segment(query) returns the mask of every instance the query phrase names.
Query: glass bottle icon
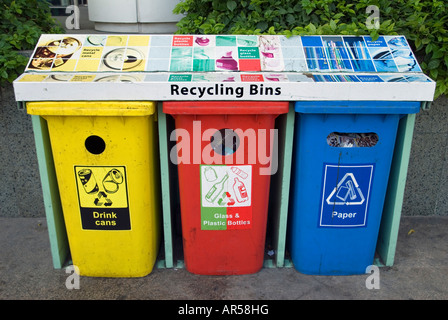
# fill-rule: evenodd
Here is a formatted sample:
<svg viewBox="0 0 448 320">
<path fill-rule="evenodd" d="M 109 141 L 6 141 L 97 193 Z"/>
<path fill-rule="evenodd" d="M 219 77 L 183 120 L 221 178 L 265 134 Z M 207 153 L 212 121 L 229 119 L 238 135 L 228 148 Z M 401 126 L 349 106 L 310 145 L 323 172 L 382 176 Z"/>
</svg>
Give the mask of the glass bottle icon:
<svg viewBox="0 0 448 320">
<path fill-rule="evenodd" d="M 248 194 L 244 183 L 242 182 L 237 178 L 235 178 L 234 181 L 233 188 L 236 198 L 239 203 L 244 202 L 248 200 Z"/>
<path fill-rule="evenodd" d="M 222 194 L 223 190 L 224 190 L 224 186 L 226 182 L 229 177 L 227 173 L 226 173 L 224 177 L 219 181 L 214 184 L 210 189 L 206 195 L 205 198 L 207 201 L 213 203 L 220 194 Z"/>
<path fill-rule="evenodd" d="M 206 179 L 208 182 L 212 182 L 216 180 L 217 179 L 217 175 L 215 170 L 214 169 L 210 167 L 206 167 L 204 171 L 204 175 Z"/>
</svg>

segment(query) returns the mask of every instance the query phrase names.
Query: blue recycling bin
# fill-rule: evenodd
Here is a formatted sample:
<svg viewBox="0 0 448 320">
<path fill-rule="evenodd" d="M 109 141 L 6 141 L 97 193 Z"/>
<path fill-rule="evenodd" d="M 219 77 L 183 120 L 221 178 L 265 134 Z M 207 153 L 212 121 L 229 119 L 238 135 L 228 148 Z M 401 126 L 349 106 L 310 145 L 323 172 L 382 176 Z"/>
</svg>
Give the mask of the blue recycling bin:
<svg viewBox="0 0 448 320">
<path fill-rule="evenodd" d="M 376 245 L 399 121 L 402 115 L 419 112 L 420 102 L 372 101 L 301 101 L 295 103 L 296 118 L 294 162 L 292 180 L 292 208 L 289 234 L 290 240 L 290 252 L 293 264 L 298 271 L 306 274 L 323 275 L 340 275 L 363 274 L 368 266 L 373 264 Z"/>
</svg>

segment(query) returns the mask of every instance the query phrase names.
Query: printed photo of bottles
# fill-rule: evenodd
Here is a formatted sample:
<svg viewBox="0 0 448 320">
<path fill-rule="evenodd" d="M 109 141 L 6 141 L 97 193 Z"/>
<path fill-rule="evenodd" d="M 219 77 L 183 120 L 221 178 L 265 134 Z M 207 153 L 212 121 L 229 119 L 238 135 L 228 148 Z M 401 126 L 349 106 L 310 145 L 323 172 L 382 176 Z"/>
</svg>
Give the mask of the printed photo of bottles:
<svg viewBox="0 0 448 320">
<path fill-rule="evenodd" d="M 301 38 L 305 52 L 307 64 L 310 71 L 334 71 L 357 72 L 420 72 L 421 70 L 406 40 L 403 36 L 381 36 L 374 42 L 370 36 L 305 36 Z"/>
</svg>

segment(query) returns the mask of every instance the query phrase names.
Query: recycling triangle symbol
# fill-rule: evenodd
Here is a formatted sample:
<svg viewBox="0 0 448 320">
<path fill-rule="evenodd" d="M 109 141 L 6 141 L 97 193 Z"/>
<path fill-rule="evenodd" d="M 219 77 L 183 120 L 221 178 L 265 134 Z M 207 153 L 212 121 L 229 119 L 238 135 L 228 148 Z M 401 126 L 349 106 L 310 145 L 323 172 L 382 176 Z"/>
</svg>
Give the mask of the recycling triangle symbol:
<svg viewBox="0 0 448 320">
<path fill-rule="evenodd" d="M 332 205 L 361 205 L 365 202 L 365 198 L 359 186 L 353 173 L 346 173 L 334 189 L 326 199 L 327 204 Z"/>
<path fill-rule="evenodd" d="M 96 206 L 100 206 L 103 205 L 107 207 L 112 205 L 112 201 L 108 198 L 106 193 L 102 191 L 100 191 L 99 193 L 98 191 L 97 197 L 94 201 L 94 203 Z"/>
</svg>

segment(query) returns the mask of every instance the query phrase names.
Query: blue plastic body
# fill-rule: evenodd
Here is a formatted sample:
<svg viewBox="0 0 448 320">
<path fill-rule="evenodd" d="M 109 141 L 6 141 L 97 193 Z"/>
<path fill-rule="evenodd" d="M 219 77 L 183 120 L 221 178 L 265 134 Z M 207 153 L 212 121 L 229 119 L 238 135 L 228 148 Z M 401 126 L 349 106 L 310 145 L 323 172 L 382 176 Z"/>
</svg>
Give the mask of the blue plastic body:
<svg viewBox="0 0 448 320">
<path fill-rule="evenodd" d="M 349 102 L 343 101 L 321 102 L 310 102 L 302 101 L 295 104 L 296 117 L 294 162 L 292 180 L 292 209 L 290 214 L 289 233 L 291 259 L 296 269 L 304 274 L 329 275 L 345 275 L 365 273 L 367 267 L 373 263 L 378 234 L 399 121 L 404 114 L 417 113 L 420 107 L 419 102 Z M 327 138 L 332 132 L 343 133 L 377 133 L 378 141 L 373 147 L 332 147 L 327 142 Z"/>
</svg>

